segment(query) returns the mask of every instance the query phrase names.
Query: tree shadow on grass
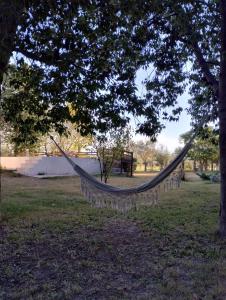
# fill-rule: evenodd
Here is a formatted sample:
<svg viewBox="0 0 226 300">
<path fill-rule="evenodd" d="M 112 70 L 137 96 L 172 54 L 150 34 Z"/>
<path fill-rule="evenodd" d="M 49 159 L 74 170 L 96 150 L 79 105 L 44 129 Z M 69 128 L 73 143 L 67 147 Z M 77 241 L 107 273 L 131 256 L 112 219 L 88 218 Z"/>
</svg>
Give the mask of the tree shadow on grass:
<svg viewBox="0 0 226 300">
<path fill-rule="evenodd" d="M 46 225 L 36 223 L 29 226 L 25 223 L 16 229 L 7 227 L 3 229 L 3 239 L 0 245 L 0 273 L 1 299 L 31 299 L 126 299 L 203 299 L 207 296 L 218 299 L 222 299 L 226 296 L 224 268 L 226 264 L 226 254 L 223 246 L 212 236 L 193 236 L 185 235 L 179 231 L 174 231 L 167 235 L 160 234 L 157 230 L 144 230 L 139 222 L 135 222 L 124 218 L 110 218 L 98 228 L 94 226 L 75 226 L 71 223 L 65 228 L 56 228 Z"/>
</svg>

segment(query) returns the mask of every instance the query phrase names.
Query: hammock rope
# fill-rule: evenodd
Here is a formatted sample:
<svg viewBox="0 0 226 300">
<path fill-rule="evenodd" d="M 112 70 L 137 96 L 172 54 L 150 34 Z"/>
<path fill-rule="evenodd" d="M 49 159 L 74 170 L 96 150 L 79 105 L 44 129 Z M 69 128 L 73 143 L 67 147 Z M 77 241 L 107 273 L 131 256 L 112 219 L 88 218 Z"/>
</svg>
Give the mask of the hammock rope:
<svg viewBox="0 0 226 300">
<path fill-rule="evenodd" d="M 182 173 L 182 169 L 181 164 L 184 158 L 190 149 L 199 129 L 202 127 L 205 120 L 202 120 L 193 135 L 188 142 L 170 164 L 166 167 L 156 176 L 152 179 L 136 187 L 128 188 L 122 188 L 109 185 L 101 182 L 93 176 L 88 173 L 73 161 L 56 142 L 52 136 L 50 136 L 56 146 L 72 167 L 76 173 L 80 176 L 81 184 L 81 192 L 92 206 L 103 208 L 105 207 L 114 209 L 122 212 L 126 212 L 131 209 L 136 209 L 142 205 L 155 205 L 159 199 L 159 195 L 161 191 L 166 192 L 170 189 L 179 188 L 181 183 Z"/>
</svg>

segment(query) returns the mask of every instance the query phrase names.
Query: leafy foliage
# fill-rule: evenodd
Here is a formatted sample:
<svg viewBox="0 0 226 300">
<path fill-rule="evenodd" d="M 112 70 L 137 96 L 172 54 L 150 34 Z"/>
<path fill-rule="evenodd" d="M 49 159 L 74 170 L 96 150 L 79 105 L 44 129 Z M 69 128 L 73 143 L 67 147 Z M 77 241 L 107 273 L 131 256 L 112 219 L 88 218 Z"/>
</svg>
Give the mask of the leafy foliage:
<svg viewBox="0 0 226 300">
<path fill-rule="evenodd" d="M 15 52 L 20 53 L 18 63 L 18 73 L 22 72 L 22 81 L 15 78 L 11 83 L 16 90 L 21 89 L 21 85 L 26 84 L 35 100 L 30 95 L 26 99 L 13 95 L 10 100 L 6 97 L 2 106 L 6 114 L 5 121 L 13 121 L 13 117 L 17 117 L 17 126 L 20 126 L 19 130 L 22 134 L 21 139 L 33 131 L 47 132 L 51 127 L 55 127 L 61 134 L 64 129 L 63 123 L 67 120 L 76 123 L 81 133 L 85 135 L 96 130 L 104 132 L 111 128 L 124 127 L 130 117 L 123 112 L 126 111 L 131 114 L 148 116 L 151 112 L 145 111 L 145 101 L 136 95 L 135 79 L 136 71 L 141 64 L 140 55 L 142 48 L 140 44 L 132 40 L 138 35 L 134 30 L 136 22 L 128 13 L 123 5 L 115 3 L 98 1 L 82 3 L 76 3 L 68 1 L 49 2 L 45 1 L 34 2 L 29 3 L 18 28 L 15 46 Z M 27 109 L 38 117 L 38 121 L 29 116 L 25 120 L 20 112 Z M 32 59 L 32 64 L 28 69 L 21 54 L 27 59 Z M 68 111 L 68 102 L 77 113 L 71 116 Z M 28 107 L 22 107 L 21 102 L 26 102 Z M 16 109 L 7 102 L 15 104 Z"/>
<path fill-rule="evenodd" d="M 165 147 L 161 145 L 161 146 L 156 149 L 155 158 L 157 162 L 160 166 L 160 169 L 163 169 L 168 163 L 170 159 L 170 154 L 166 147 Z"/>
<path fill-rule="evenodd" d="M 217 116 L 215 92 L 218 88 L 220 51 L 219 42 L 219 7 L 216 1 L 188 1 L 184 0 L 174 1 L 170 0 L 158 1 L 98 1 L 42 1 L 27 1 L 18 27 L 14 49 L 18 56 L 18 72 L 22 74 L 22 80 L 17 80 L 17 75 L 12 84 L 17 91 L 24 83 L 30 90 L 25 100 L 26 93 L 20 92 L 18 98 L 15 94 L 10 98 L 5 98 L 3 105 L 6 121 L 14 121 L 23 140 L 34 131 L 47 132 L 54 126 L 58 132 L 63 133 L 65 121 L 75 122 L 83 135 L 97 131 L 104 132 L 112 128 L 119 128 L 127 124 L 131 116 L 144 116 L 138 124 L 137 130 L 154 138 L 159 133 L 163 126 L 159 120 L 160 116 L 170 120 L 177 120 L 182 109 L 177 103 L 177 97 L 183 93 L 188 84 L 191 96 L 190 103 L 190 112 L 196 121 L 206 113 L 213 119 Z M 135 80 L 137 71 L 143 68 L 150 70 L 150 74 L 145 80 L 146 94 L 142 98 L 137 95 Z M 77 111 L 72 117 L 68 110 L 68 103 Z M 33 62 L 28 69 L 25 65 L 24 59 Z M 29 116 L 24 117 L 23 109 L 29 111 Z M 172 106 L 171 112 L 165 110 Z"/>
<path fill-rule="evenodd" d="M 190 159 L 197 161 L 200 163 L 201 170 L 206 169 L 209 161 L 213 163 L 219 163 L 219 137 L 218 132 L 214 130 L 210 127 L 205 127 L 207 128 L 204 128 L 200 135 L 194 140 L 192 148 L 189 152 L 188 155 Z M 186 134 L 181 135 L 181 139 L 186 143 L 186 142 L 190 137 L 192 133 L 190 132 L 184 133 Z"/>
<path fill-rule="evenodd" d="M 43 134 L 50 129 L 48 118 L 48 101 L 47 97 L 43 95 L 41 84 L 43 77 L 43 72 L 37 68 L 33 68 L 28 65 L 23 63 L 18 68 L 12 65 L 8 70 L 8 74 L 4 77 L 1 103 L 2 113 L 2 117 L 4 120 L 13 130 L 12 140 L 19 145 L 28 143 L 33 144 L 41 134 Z"/>
<path fill-rule="evenodd" d="M 169 106 L 173 106 L 172 113 L 163 112 L 164 117 L 171 120 L 176 118 L 182 109 L 177 106 L 177 96 L 182 94 L 187 85 L 191 96 L 190 103 L 190 112 L 196 121 L 203 117 L 203 113 L 209 114 L 210 118 L 214 119 L 217 114 L 216 99 L 213 91 L 217 92 L 218 86 L 217 79 L 219 75 L 219 61 L 220 57 L 219 46 L 219 8 L 216 1 L 166 1 L 153 1 L 147 17 L 149 21 L 148 31 L 152 32 L 153 38 L 147 43 L 148 61 L 154 67 L 150 77 L 146 80 L 147 96 L 156 110 L 164 109 Z"/>
<path fill-rule="evenodd" d="M 144 164 L 144 169 L 145 173 L 147 171 L 147 167 L 149 163 L 153 163 L 156 151 L 155 146 L 155 144 L 149 141 L 143 142 L 144 141 L 139 141 L 135 143 L 134 143 L 132 148 L 134 152 L 134 156 L 140 161 Z"/>
<path fill-rule="evenodd" d="M 51 132 L 51 136 L 53 136 L 55 141 L 59 144 L 61 148 L 68 152 L 69 151 L 79 152 L 83 149 L 81 148 L 85 148 L 88 146 L 92 145 L 93 141 L 93 137 L 90 135 L 85 136 L 81 136 L 74 124 L 68 122 L 64 124 L 67 134 L 61 135 L 54 131 Z M 42 148 L 45 148 L 47 153 L 54 153 L 60 151 L 52 141 L 49 136 L 45 136 L 40 139 Z"/>
<path fill-rule="evenodd" d="M 219 172 L 197 172 L 196 174 L 202 178 L 202 179 L 207 180 L 211 180 L 213 182 L 220 182 L 220 176 Z"/>
</svg>

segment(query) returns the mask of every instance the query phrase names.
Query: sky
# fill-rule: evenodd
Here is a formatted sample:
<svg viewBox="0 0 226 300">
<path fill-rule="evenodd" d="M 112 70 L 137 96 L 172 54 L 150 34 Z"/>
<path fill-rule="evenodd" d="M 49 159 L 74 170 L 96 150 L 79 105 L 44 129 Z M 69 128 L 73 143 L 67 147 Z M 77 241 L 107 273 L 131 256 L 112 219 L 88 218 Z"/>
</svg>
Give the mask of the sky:
<svg viewBox="0 0 226 300">
<path fill-rule="evenodd" d="M 178 122 L 170 122 L 162 121 L 165 126 L 165 127 L 159 135 L 157 139 L 157 144 L 161 144 L 167 147 L 167 148 L 170 152 L 174 152 L 174 150 L 178 147 L 183 145 L 179 143 L 179 139 L 180 135 L 190 130 L 191 128 L 190 124 L 191 120 L 190 116 L 187 114 L 186 109 L 188 106 L 188 102 L 189 96 L 186 90 L 185 90 L 184 94 L 179 97 L 178 98 L 178 103 L 183 109 Z M 144 87 L 142 83 L 142 79 L 143 81 L 150 71 L 151 70 L 143 71 L 145 70 L 141 70 L 137 73 L 137 77 L 136 81 L 138 89 L 138 93 L 140 94 L 144 93 Z M 142 140 L 148 140 L 148 138 L 147 138 L 142 135 L 137 134 L 133 137 L 135 141 Z"/>
<path fill-rule="evenodd" d="M 190 116 L 186 113 L 185 109 L 181 114 L 178 122 L 166 122 L 165 124 L 166 128 L 162 130 L 162 131 L 158 137 L 158 143 L 166 146 L 170 152 L 173 152 L 177 147 L 182 146 L 179 142 L 179 139 L 180 135 L 190 130 L 191 129 L 190 122 L 191 121 Z M 182 95 L 178 101 L 178 103 L 182 105 L 181 106 L 185 108 L 187 106 L 185 106 L 187 102 L 188 96 L 186 92 L 183 96 Z"/>
</svg>

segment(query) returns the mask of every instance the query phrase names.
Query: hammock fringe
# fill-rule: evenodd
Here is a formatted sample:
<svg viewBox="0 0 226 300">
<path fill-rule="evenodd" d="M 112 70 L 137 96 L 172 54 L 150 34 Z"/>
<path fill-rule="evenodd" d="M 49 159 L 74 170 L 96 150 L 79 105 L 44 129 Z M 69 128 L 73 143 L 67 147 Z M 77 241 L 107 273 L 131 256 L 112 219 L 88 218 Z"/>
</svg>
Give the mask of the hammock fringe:
<svg viewBox="0 0 226 300">
<path fill-rule="evenodd" d="M 166 192 L 172 189 L 179 188 L 181 184 L 182 172 L 181 167 L 174 171 L 171 175 L 158 185 L 153 188 L 141 193 L 125 194 L 122 195 L 118 193 L 106 192 L 96 188 L 83 178 L 81 178 L 81 191 L 90 204 L 91 206 L 99 208 L 110 208 L 116 210 L 120 212 L 125 213 L 131 209 L 136 210 L 141 206 L 150 206 L 155 205 L 158 203 L 161 192 Z"/>
</svg>

